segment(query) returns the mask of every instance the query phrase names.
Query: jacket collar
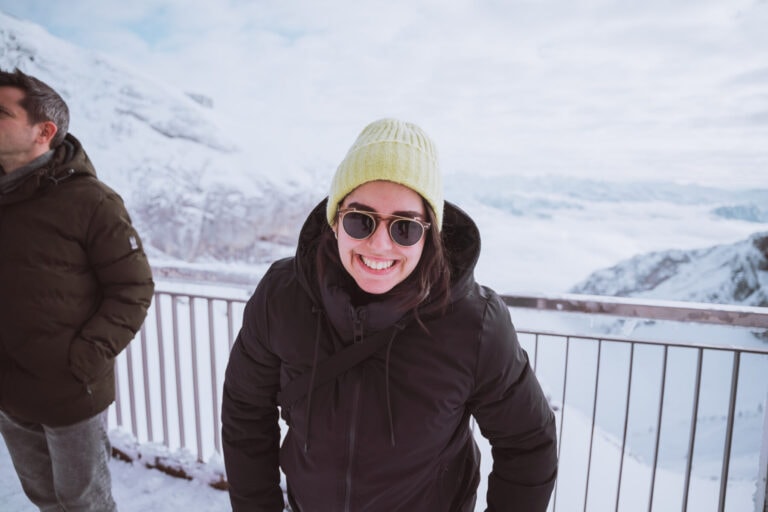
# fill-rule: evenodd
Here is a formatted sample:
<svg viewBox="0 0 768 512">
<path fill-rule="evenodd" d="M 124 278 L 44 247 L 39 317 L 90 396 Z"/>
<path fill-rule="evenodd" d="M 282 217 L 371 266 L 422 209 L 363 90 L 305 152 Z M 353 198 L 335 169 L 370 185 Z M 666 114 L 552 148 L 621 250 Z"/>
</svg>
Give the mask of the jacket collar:
<svg viewBox="0 0 768 512">
<path fill-rule="evenodd" d="M 66 134 L 65 141 L 50 152 L 43 155 L 26 166 L 6 176 L 9 180 L 0 193 L 0 204 L 8 204 L 20 202 L 35 196 L 38 192 L 48 187 L 57 185 L 62 181 L 77 175 L 85 175 L 96 176 L 95 170 L 79 141 L 72 134 Z M 23 173 L 15 177 L 16 173 Z"/>
<path fill-rule="evenodd" d="M 380 331 L 393 325 L 404 315 L 404 311 L 399 307 L 394 298 L 385 294 L 380 296 L 368 296 L 368 300 L 361 302 L 352 296 L 357 290 L 356 285 L 343 269 L 333 268 L 325 278 L 325 282 L 319 288 L 323 308 L 331 324 L 343 343 L 358 342 L 371 333 Z M 359 297 L 363 294 L 355 294 Z"/>
<path fill-rule="evenodd" d="M 48 163 L 52 158 L 54 154 L 54 150 L 49 150 L 25 165 L 15 170 L 8 174 L 4 174 L 0 175 L 0 195 L 10 194 L 24 182 L 28 176 L 37 171 Z"/>
</svg>

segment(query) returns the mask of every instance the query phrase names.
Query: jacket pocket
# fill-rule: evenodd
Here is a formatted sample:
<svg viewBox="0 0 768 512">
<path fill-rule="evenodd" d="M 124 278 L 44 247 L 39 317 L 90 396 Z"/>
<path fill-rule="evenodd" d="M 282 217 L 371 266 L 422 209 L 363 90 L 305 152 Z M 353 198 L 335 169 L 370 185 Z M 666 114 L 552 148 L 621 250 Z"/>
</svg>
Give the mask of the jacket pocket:
<svg viewBox="0 0 768 512">
<path fill-rule="evenodd" d="M 108 372 L 112 366 L 112 361 L 104 356 L 95 343 L 87 342 L 81 338 L 75 338 L 71 343 L 69 349 L 69 366 L 71 372 L 79 382 L 90 384 L 97 380 Z"/>
</svg>

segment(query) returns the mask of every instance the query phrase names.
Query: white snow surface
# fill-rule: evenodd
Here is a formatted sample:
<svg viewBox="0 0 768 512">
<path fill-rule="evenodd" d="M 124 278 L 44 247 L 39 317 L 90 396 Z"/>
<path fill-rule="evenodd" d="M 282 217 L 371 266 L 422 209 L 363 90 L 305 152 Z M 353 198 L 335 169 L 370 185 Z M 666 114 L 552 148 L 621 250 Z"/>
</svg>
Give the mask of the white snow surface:
<svg viewBox="0 0 768 512">
<path fill-rule="evenodd" d="M 590 512 L 614 510 L 617 498 L 616 484 L 621 453 L 615 437 L 598 430 L 592 441 L 591 477 L 593 482 L 588 492 L 584 487 L 586 468 L 583 462 L 590 443 L 590 421 L 578 411 L 567 409 L 569 425 L 563 437 L 569 439 L 560 455 L 560 477 L 557 493 L 558 510 L 581 510 L 586 500 Z M 181 509 L 196 512 L 219 512 L 231 510 L 227 493 L 210 487 L 204 480 L 206 475 L 190 480 L 175 478 L 137 463 L 129 463 L 114 459 L 109 463 L 113 481 L 113 493 L 120 512 L 176 512 Z M 648 464 L 627 456 L 622 469 L 624 482 L 618 497 L 622 512 L 647 511 L 651 471 Z M 5 445 L 0 443 L 0 498 L 5 512 L 34 512 L 35 508 L 29 503 L 21 490 L 7 455 Z M 682 498 L 682 475 L 678 471 L 657 470 L 654 501 L 663 510 L 677 510 Z M 700 512 L 715 510 L 719 488 L 718 480 L 693 477 L 688 509 Z M 754 481 L 739 480 L 729 486 L 728 510 L 748 512 L 753 505 Z M 483 480 L 480 485 L 476 512 L 485 510 L 485 494 L 491 461 L 489 445 L 478 435 L 478 443 L 481 447 Z M 121 432 L 113 432 L 111 437 L 119 439 Z"/>
</svg>

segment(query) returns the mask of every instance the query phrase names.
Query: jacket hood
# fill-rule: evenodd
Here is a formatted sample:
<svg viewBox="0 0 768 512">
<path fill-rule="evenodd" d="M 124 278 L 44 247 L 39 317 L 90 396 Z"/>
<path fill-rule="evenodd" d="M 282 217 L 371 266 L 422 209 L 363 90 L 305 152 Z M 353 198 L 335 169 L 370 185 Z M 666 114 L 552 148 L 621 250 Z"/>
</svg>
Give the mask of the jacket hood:
<svg viewBox="0 0 768 512">
<path fill-rule="evenodd" d="M 72 174 L 84 174 L 96 177 L 96 172 L 94 167 L 78 139 L 68 132 L 63 143 L 57 147 L 53 158 L 50 165 L 47 169 L 48 175 L 57 179 L 62 179 Z"/>
<path fill-rule="evenodd" d="M 444 241 L 451 271 L 451 286 L 452 300 L 462 297 L 467 289 L 474 283 L 474 270 L 479 257 L 481 244 L 479 231 L 475 223 L 467 213 L 452 203 L 445 201 L 443 228 L 441 234 Z M 330 230 L 326 217 L 326 198 L 317 205 L 308 216 L 300 232 L 295 260 L 296 273 L 303 287 L 316 303 L 320 303 L 320 294 L 318 285 L 315 259 L 321 234 L 326 230 Z"/>
<path fill-rule="evenodd" d="M 57 185 L 61 182 L 76 176 L 96 176 L 95 169 L 78 139 L 68 133 L 62 143 L 54 149 L 54 154 L 47 162 L 28 174 L 11 190 L 4 194 L 0 195 L 0 204 L 9 204 L 23 201 L 50 187 Z"/>
</svg>

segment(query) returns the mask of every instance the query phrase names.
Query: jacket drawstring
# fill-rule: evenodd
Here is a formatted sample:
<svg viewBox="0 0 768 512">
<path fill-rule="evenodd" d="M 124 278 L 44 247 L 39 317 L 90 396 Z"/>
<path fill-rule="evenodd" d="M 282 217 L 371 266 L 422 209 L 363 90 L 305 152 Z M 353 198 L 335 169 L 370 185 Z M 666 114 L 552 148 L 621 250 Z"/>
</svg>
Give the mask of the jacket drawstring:
<svg viewBox="0 0 768 512">
<path fill-rule="evenodd" d="M 309 451 L 310 447 L 311 417 L 312 400 L 315 380 L 316 376 L 320 341 L 322 330 L 322 325 L 321 318 L 318 318 L 316 324 L 316 332 L 314 344 L 314 350 L 312 366 L 307 394 L 307 405 L 305 413 L 306 435 L 304 446 L 305 453 Z M 392 447 L 396 446 L 392 405 L 391 400 L 389 371 L 391 350 L 395 339 L 398 333 L 404 329 L 404 326 L 398 323 L 394 327 L 392 334 L 387 344 L 387 348 L 385 358 L 385 390 L 386 404 L 390 436 L 390 440 Z M 313 307 L 312 312 L 319 315 L 323 311 L 319 308 Z"/>
<path fill-rule="evenodd" d="M 393 448 L 396 446 L 396 442 L 394 430 L 393 414 L 390 395 L 390 380 L 389 376 L 390 356 L 392 346 L 396 336 L 404 327 L 399 324 L 395 324 L 392 335 L 388 343 L 385 358 L 385 392 L 389 426 L 390 434 L 390 441 Z"/>
<path fill-rule="evenodd" d="M 321 319 L 319 316 L 322 311 L 321 309 L 313 306 L 312 313 L 318 315 L 318 317 L 316 324 L 316 333 L 314 345 L 314 350 L 312 367 L 307 395 L 307 406 L 305 414 L 306 434 L 304 449 L 305 453 L 309 451 L 310 445 L 310 434 L 311 412 L 312 398 L 317 367 L 319 349 L 322 327 Z"/>
</svg>

